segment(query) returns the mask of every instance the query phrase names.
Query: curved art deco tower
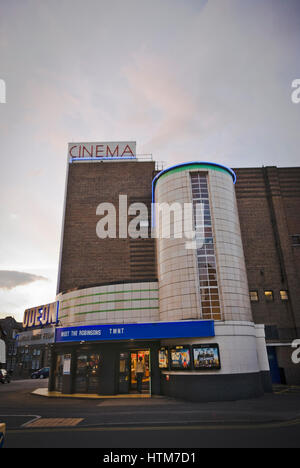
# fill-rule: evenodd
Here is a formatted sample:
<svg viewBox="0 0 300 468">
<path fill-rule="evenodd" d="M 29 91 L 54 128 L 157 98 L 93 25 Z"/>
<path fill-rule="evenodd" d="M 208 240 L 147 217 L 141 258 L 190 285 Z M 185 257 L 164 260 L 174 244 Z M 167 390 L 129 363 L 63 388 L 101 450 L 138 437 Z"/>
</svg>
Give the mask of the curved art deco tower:
<svg viewBox="0 0 300 468">
<path fill-rule="evenodd" d="M 269 368 L 265 342 L 264 327 L 253 323 L 246 270 L 235 191 L 236 176 L 232 170 L 219 164 L 202 162 L 191 162 L 169 168 L 157 175 L 153 182 L 153 201 L 155 201 L 155 221 L 159 291 L 159 312 L 161 321 L 196 320 L 213 320 L 215 324 L 215 337 L 208 339 L 197 339 L 183 340 L 185 344 L 215 343 L 219 346 L 222 364 L 221 369 L 213 372 L 182 373 L 178 372 L 171 373 L 165 383 L 165 392 L 174 396 L 196 399 L 208 392 L 213 399 L 243 398 L 258 395 L 270 389 Z M 164 344 L 169 346 L 173 344 L 172 340 L 167 340 Z M 209 382 L 217 385 L 202 385 Z"/>
</svg>

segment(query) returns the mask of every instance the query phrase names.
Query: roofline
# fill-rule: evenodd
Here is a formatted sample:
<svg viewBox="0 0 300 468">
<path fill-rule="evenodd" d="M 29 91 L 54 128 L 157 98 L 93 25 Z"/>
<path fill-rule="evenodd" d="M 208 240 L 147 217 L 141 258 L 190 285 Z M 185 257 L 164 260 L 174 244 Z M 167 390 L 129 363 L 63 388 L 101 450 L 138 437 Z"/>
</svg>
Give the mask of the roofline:
<svg viewBox="0 0 300 468">
<path fill-rule="evenodd" d="M 168 168 L 162 171 L 158 174 L 156 176 L 153 180 L 153 190 L 155 187 L 156 183 L 161 176 L 177 168 L 182 168 L 186 166 L 197 165 L 211 166 L 214 168 L 218 168 L 222 169 L 226 171 L 231 175 L 233 179 L 233 183 L 235 184 L 237 179 L 235 172 L 230 168 L 226 166 L 216 163 L 204 161 L 191 161 L 193 162 L 188 162 L 175 165 Z"/>
</svg>

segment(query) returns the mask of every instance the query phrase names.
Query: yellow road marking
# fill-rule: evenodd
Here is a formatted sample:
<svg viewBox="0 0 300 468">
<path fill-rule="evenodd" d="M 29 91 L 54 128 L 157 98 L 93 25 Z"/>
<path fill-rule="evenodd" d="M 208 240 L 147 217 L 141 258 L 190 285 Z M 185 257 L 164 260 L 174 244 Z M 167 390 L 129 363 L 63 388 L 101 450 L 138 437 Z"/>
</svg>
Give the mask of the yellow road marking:
<svg viewBox="0 0 300 468">
<path fill-rule="evenodd" d="M 23 427 L 29 428 L 27 427 L 33 428 L 62 427 L 70 427 L 75 426 L 80 423 L 83 419 L 84 418 L 40 418 L 40 419 L 30 422 L 26 425 Z"/>
</svg>

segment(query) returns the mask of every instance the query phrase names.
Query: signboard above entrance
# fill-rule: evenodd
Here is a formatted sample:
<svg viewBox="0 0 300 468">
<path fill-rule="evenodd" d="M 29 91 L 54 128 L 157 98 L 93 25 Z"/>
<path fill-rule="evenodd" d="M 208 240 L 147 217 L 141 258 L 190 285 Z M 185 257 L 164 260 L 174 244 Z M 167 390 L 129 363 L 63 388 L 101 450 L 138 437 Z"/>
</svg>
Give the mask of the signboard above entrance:
<svg viewBox="0 0 300 468">
<path fill-rule="evenodd" d="M 96 325 L 62 328 L 57 328 L 55 342 L 94 341 L 132 340 L 135 339 L 152 339 L 175 338 L 202 337 L 211 337 L 215 336 L 214 327 L 214 321 L 202 321 L 161 322 L 129 324 Z"/>
<path fill-rule="evenodd" d="M 90 160 L 107 160 L 116 159 L 121 160 L 126 159 L 136 159 L 136 142 L 83 142 L 79 143 L 69 143 L 68 148 L 68 154 L 71 161 Z"/>
</svg>

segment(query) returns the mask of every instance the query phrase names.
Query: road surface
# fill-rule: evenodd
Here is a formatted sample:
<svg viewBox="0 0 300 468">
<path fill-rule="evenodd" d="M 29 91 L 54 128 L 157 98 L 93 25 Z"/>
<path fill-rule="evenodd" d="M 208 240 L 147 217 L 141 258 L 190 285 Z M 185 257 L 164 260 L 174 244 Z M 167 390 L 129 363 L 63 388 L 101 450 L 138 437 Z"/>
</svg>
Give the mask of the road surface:
<svg viewBox="0 0 300 468">
<path fill-rule="evenodd" d="M 256 399 L 232 402 L 199 403 L 185 402 L 168 398 L 155 398 L 147 400 L 109 399 L 94 400 L 45 398 L 31 393 L 35 388 L 47 386 L 47 381 L 38 381 L 26 380 L 0 386 L 0 421 L 5 422 L 7 426 L 6 448 L 13 448 L 52 448 L 56 447 L 73 448 L 141 448 L 202 448 L 229 447 L 300 448 L 300 388 L 292 387 L 281 387 L 276 389 L 275 393 Z"/>
</svg>

